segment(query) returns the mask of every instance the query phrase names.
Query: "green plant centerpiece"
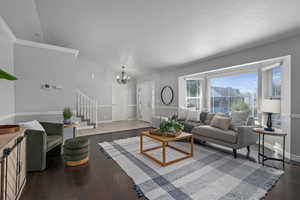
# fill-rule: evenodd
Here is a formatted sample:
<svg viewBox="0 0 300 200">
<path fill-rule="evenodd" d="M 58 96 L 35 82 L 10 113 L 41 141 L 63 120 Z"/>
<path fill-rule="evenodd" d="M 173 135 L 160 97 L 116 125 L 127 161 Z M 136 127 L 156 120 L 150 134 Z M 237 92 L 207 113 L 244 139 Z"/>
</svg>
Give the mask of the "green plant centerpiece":
<svg viewBox="0 0 300 200">
<path fill-rule="evenodd" d="M 70 124 L 71 123 L 71 119 L 73 115 L 72 109 L 70 107 L 66 107 L 65 109 L 64 107 L 63 114 L 64 121 L 62 121 L 66 124 Z"/>
<path fill-rule="evenodd" d="M 175 137 L 181 134 L 181 132 L 184 128 L 184 126 L 175 120 L 169 120 L 161 122 L 160 127 L 160 129 L 156 130 L 156 134 L 157 133 L 163 136 L 171 137 Z"/>
</svg>

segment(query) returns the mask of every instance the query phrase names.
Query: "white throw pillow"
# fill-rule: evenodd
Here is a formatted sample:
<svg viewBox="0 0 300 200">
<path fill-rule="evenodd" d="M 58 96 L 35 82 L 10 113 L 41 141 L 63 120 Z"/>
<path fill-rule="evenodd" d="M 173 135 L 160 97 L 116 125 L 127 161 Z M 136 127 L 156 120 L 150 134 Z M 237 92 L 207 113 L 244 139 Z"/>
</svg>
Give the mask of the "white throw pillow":
<svg viewBox="0 0 300 200">
<path fill-rule="evenodd" d="M 20 122 L 19 125 L 28 129 L 43 131 L 45 132 L 45 130 L 41 124 L 36 120 L 32 120 L 34 121 L 24 122 Z"/>
<path fill-rule="evenodd" d="M 188 113 L 187 121 L 188 120 L 198 122 L 200 121 L 200 112 L 198 111 L 191 111 L 191 109 Z"/>
<path fill-rule="evenodd" d="M 186 120 L 188 116 L 188 111 L 189 113 L 188 109 L 184 108 L 185 107 L 180 107 L 178 110 L 178 119 L 181 120 Z"/>
</svg>

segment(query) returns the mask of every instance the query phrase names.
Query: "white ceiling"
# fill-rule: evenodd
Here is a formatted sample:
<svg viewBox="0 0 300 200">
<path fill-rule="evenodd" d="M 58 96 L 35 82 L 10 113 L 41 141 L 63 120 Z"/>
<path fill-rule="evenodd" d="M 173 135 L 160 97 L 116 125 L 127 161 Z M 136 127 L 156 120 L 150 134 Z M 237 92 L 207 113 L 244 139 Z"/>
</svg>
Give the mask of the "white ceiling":
<svg viewBox="0 0 300 200">
<path fill-rule="evenodd" d="M 258 45 L 272 39 L 289 35 L 296 32 L 300 27 L 300 19 L 299 14 L 300 0 L 185 0 L 64 0 L 35 0 L 39 18 L 45 42 L 62 46 L 80 49 L 80 55 L 90 58 L 100 65 L 119 68 L 123 64 L 128 66 L 131 71 L 144 71 L 148 69 L 158 69 L 195 61 L 238 48 L 246 48 L 254 44 Z M 19 35 L 28 36 L 20 31 Z"/>
</svg>

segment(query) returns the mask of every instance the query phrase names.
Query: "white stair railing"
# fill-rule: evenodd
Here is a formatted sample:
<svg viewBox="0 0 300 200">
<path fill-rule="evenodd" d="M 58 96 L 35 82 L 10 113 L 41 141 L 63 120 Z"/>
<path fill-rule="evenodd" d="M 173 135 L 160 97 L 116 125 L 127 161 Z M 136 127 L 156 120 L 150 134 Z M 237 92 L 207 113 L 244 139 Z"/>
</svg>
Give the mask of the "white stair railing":
<svg viewBox="0 0 300 200">
<path fill-rule="evenodd" d="M 83 120 L 88 122 L 89 125 L 93 125 L 95 129 L 96 127 L 97 129 L 97 125 L 98 107 L 98 102 L 96 98 L 93 98 L 86 95 L 86 94 L 79 90 L 77 90 L 76 93 L 76 113 L 77 117 L 79 117 Z"/>
</svg>

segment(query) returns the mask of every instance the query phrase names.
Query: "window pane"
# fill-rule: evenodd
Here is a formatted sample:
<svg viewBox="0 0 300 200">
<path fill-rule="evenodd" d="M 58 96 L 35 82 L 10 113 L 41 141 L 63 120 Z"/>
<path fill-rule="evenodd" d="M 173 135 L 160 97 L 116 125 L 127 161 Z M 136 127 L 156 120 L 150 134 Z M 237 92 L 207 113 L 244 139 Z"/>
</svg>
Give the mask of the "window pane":
<svg viewBox="0 0 300 200">
<path fill-rule="evenodd" d="M 210 79 L 210 83 L 211 99 L 210 98 L 211 106 L 211 112 L 217 112 L 228 113 L 234 110 L 242 110 L 249 111 L 251 116 L 257 118 L 257 105 L 256 107 L 257 99 L 257 73 L 247 73 L 245 74 L 241 74 L 232 76 L 228 76 Z"/>
<path fill-rule="evenodd" d="M 187 88 L 187 92 L 186 103 L 188 108 L 193 109 L 200 109 L 200 80 L 187 80 L 186 82 Z"/>
<path fill-rule="evenodd" d="M 281 95 L 281 88 L 282 72 L 282 67 L 278 66 L 280 67 L 277 67 L 273 68 L 271 74 L 272 72 L 272 87 L 271 96 L 276 97 L 280 97 Z"/>
</svg>

